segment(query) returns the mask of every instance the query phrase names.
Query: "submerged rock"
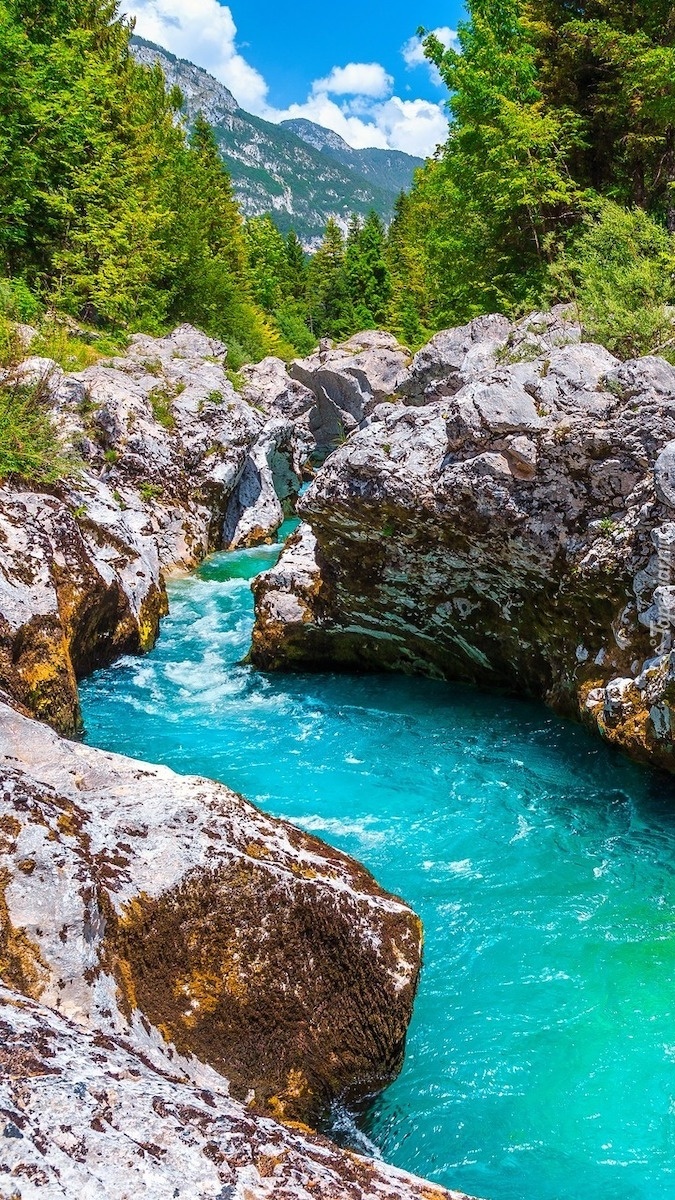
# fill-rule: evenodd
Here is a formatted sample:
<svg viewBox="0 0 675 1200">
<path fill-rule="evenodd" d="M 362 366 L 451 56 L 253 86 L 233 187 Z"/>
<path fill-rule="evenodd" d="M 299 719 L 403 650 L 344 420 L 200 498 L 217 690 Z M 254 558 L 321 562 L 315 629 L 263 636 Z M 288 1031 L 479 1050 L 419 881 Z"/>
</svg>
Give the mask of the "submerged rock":
<svg viewBox="0 0 675 1200">
<path fill-rule="evenodd" d="M 267 669 L 387 669 L 413 671 L 545 699 L 560 712 L 574 714 L 637 757 L 675 769 L 670 710 L 675 591 L 672 557 L 671 443 L 675 440 L 675 368 L 652 357 L 622 364 L 601 347 L 579 343 L 577 330 L 559 310 L 543 322 L 533 318 L 508 329 L 500 316 L 437 336 L 417 357 L 399 389 L 406 404 L 380 405 L 370 422 L 330 456 L 299 507 L 307 526 L 291 541 L 277 566 L 257 581 L 253 661 Z M 475 346 L 481 347 L 478 367 L 466 363 Z"/>
</svg>

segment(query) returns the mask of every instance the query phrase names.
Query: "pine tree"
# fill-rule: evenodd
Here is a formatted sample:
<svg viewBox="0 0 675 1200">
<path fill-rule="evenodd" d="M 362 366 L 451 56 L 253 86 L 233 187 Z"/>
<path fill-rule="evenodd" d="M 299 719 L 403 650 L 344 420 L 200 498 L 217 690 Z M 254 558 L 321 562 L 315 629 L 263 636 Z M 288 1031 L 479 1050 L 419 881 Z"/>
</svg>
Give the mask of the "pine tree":
<svg viewBox="0 0 675 1200">
<path fill-rule="evenodd" d="M 288 271 L 288 280 L 289 296 L 298 301 L 306 301 L 307 289 L 307 262 L 304 250 L 300 241 L 295 232 L 291 230 L 287 236 L 286 245 L 286 255 Z"/>
<path fill-rule="evenodd" d="M 376 327 L 384 322 L 391 293 L 391 281 L 385 256 L 386 234 L 382 220 L 375 211 L 371 211 L 362 226 L 359 222 L 350 227 L 345 258 L 345 272 L 356 325 L 360 328 Z"/>
<path fill-rule="evenodd" d="M 338 338 L 354 331 L 354 312 L 349 293 L 345 269 L 345 240 L 337 222 L 331 218 L 327 224 L 323 241 L 310 263 L 309 272 L 310 318 L 313 331 L 316 336 L 327 336 Z"/>
<path fill-rule="evenodd" d="M 391 330 L 408 345 L 417 346 L 424 340 L 425 326 L 422 318 L 428 319 L 427 308 L 428 299 L 425 281 L 425 261 L 423 243 L 424 230 L 418 222 L 418 212 L 414 201 L 405 193 L 401 193 L 396 202 L 394 216 L 388 235 L 386 254 L 391 284 L 386 323 Z"/>
</svg>

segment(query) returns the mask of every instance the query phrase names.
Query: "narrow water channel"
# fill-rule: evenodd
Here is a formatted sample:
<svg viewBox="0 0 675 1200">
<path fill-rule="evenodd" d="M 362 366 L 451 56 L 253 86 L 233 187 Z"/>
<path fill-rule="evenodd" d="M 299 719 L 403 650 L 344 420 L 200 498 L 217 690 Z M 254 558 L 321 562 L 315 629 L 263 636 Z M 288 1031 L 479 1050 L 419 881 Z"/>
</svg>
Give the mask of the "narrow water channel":
<svg viewBox="0 0 675 1200">
<path fill-rule="evenodd" d="M 466 689 L 399 677 L 264 676 L 240 663 L 248 648 L 253 616 L 249 580 L 274 562 L 278 546 L 211 557 L 196 574 L 170 585 L 171 611 L 156 649 L 144 659 L 125 659 L 82 683 L 82 696 L 88 739 L 94 745 L 222 780 L 270 812 L 285 817 L 362 860 L 383 885 L 406 898 L 424 920 L 426 936 L 423 978 L 401 1077 L 359 1120 L 361 1145 L 402 1167 L 490 1200 L 669 1200 L 675 1195 L 675 789 L 667 779 L 636 767 L 540 707 L 474 694 Z M 335 1114 L 342 1131 L 351 1124 L 348 1114 Z"/>
</svg>

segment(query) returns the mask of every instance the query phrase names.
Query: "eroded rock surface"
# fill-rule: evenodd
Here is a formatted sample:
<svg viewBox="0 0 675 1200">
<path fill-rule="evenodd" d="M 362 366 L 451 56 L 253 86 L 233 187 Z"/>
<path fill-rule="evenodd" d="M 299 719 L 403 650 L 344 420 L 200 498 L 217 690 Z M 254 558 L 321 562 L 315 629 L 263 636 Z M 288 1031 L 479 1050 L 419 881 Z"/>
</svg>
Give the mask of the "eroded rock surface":
<svg viewBox="0 0 675 1200">
<path fill-rule="evenodd" d="M 672 444 L 675 439 L 675 368 L 654 357 L 621 364 L 602 347 L 583 343 L 564 309 L 507 327 L 502 317 L 484 318 L 463 329 L 440 334 L 418 355 L 399 387 L 399 402 L 378 405 L 368 424 L 331 455 L 300 505 L 307 526 L 290 542 L 277 567 L 256 582 L 257 618 L 252 658 L 264 668 L 324 669 L 328 666 L 416 671 L 544 699 L 560 712 L 577 715 L 634 756 L 674 769 L 673 743 L 675 586 L 672 551 L 675 546 L 675 501 Z"/>
<path fill-rule="evenodd" d="M 314 397 L 314 405 L 310 413 L 309 426 L 316 445 L 321 452 L 331 450 L 347 436 L 363 425 L 377 405 L 393 396 L 410 361 L 410 355 L 390 334 L 369 330 L 336 347 L 326 340 L 315 354 L 303 360 L 296 360 L 290 367 L 290 375 L 310 390 Z"/>
<path fill-rule="evenodd" d="M 379 1162 L 338 1150 L 326 1140 L 301 1127 L 284 1125 L 244 1107 L 228 1095 L 226 1081 L 211 1074 L 189 1084 L 168 1065 L 157 1067 L 126 1038 L 86 1031 L 67 1018 L 0 985 L 0 1105 L 2 1109 L 0 1165 L 1 1195 L 22 1200 L 122 1200 L 141 1195 L 151 1200 L 327 1200 L 467 1200 L 461 1195 L 426 1183 Z"/>
<path fill-rule="evenodd" d="M 268 817 L 224 787 L 64 741 L 51 730 L 4 705 L 0 707 L 3 936 L 0 964 L 4 981 L 77 1021 L 113 1034 L 133 1033 L 148 1054 L 167 1057 L 161 1038 L 150 1033 L 158 1028 L 185 1058 L 193 1055 L 228 1077 L 236 1096 L 253 1098 L 280 1115 L 314 1117 L 338 1094 L 381 1087 L 399 1070 L 419 971 L 421 931 L 419 922 L 402 902 L 383 894 L 363 867 L 285 823 Z"/>
<path fill-rule="evenodd" d="M 226 374 L 226 347 L 185 325 L 166 338 L 134 337 L 126 355 L 69 377 L 49 359 L 29 358 L 11 374 L 18 383 L 39 384 L 51 407 L 56 425 L 84 462 L 81 472 L 50 491 L 9 485 L 0 488 L 0 685 L 37 715 L 69 735 L 80 725 L 76 678 L 120 653 L 147 650 L 153 643 L 166 605 L 164 573 L 196 565 L 208 552 L 226 545 L 248 545 L 272 539 L 297 491 L 308 438 L 290 419 L 269 418 L 236 392 Z"/>
</svg>

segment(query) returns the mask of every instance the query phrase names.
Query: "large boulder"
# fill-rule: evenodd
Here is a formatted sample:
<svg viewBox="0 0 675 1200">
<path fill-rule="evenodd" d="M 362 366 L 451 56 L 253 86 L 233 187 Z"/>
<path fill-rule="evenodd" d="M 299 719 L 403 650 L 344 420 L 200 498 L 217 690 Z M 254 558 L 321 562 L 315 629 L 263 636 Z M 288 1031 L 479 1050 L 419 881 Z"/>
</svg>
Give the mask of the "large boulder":
<svg viewBox="0 0 675 1200">
<path fill-rule="evenodd" d="M 314 1121 L 336 1097 L 367 1093 L 387 1085 L 400 1069 L 420 965 L 421 925 L 404 903 L 382 892 L 367 871 L 352 860 L 284 822 L 264 815 L 228 788 L 62 740 L 54 731 L 0 704 L 0 831 L 3 859 L 0 916 L 0 972 L 6 984 L 102 1034 L 128 1036 L 160 1068 L 188 1080 L 202 1062 L 228 1078 L 232 1095 L 282 1116 Z"/>
<path fill-rule="evenodd" d="M 410 360 L 409 352 L 401 347 L 392 335 L 375 331 L 366 331 L 335 347 L 329 342 L 322 342 L 317 352 L 304 360 L 296 360 L 291 365 L 289 374 L 314 394 L 314 406 L 310 414 L 310 429 L 318 449 L 325 452 L 332 449 L 354 431 L 362 426 L 378 404 L 392 398 L 398 387 Z"/>
<path fill-rule="evenodd" d="M 521 323 L 504 340 L 513 347 L 521 335 L 534 339 L 534 351 L 507 359 L 458 387 L 456 359 L 427 386 L 445 398 L 421 406 L 381 405 L 368 427 L 356 433 L 328 459 L 299 507 L 308 527 L 297 534 L 274 569 L 258 581 L 253 660 L 266 668 L 325 669 L 335 663 L 353 668 L 417 671 L 545 699 L 560 712 L 576 715 L 635 756 L 675 768 L 672 665 L 675 594 L 671 548 L 675 543 L 672 443 L 675 439 L 675 368 L 653 357 L 622 364 L 603 349 L 561 335 L 558 317 L 554 347 L 549 334 Z M 467 330 L 449 332 L 446 345 L 465 346 Z"/>
</svg>

